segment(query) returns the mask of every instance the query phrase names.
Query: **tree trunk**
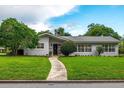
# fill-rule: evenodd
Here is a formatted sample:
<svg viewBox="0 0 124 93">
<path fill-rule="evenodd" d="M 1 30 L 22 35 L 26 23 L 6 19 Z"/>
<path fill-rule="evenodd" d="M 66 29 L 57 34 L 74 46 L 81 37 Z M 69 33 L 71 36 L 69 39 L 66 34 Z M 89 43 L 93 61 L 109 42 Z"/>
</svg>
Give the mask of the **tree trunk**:
<svg viewBox="0 0 124 93">
<path fill-rule="evenodd" d="M 124 40 L 122 46 L 123 48 L 124 50 Z"/>
<path fill-rule="evenodd" d="M 12 55 L 15 56 L 17 55 L 17 49 L 12 49 Z"/>
<path fill-rule="evenodd" d="M 101 52 L 98 52 L 98 56 L 100 56 Z"/>
</svg>

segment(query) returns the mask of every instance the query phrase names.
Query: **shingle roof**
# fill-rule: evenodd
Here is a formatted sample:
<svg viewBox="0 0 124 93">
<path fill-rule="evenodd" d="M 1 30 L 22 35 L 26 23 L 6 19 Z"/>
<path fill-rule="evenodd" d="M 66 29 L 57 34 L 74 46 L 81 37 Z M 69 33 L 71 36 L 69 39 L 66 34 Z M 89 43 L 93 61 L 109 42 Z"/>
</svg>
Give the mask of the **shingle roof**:
<svg viewBox="0 0 124 93">
<path fill-rule="evenodd" d="M 89 43 L 117 43 L 120 41 L 112 37 L 108 36 L 59 36 L 61 37 L 75 42 Z"/>
<path fill-rule="evenodd" d="M 69 40 L 79 43 L 77 42 L 82 43 L 119 43 L 119 40 L 116 39 L 110 36 L 57 36 L 47 33 L 45 33 L 39 36 L 43 36 L 46 35 L 51 36 L 58 39 L 67 40 Z"/>
</svg>

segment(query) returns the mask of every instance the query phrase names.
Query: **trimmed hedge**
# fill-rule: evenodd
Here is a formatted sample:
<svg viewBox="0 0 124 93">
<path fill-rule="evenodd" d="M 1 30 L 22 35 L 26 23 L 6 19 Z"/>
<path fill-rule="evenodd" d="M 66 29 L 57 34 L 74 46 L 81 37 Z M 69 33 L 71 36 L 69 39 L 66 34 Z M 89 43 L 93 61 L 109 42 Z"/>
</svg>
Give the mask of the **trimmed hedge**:
<svg viewBox="0 0 124 93">
<path fill-rule="evenodd" d="M 76 51 L 76 46 L 73 42 L 69 41 L 65 41 L 67 42 L 64 42 L 60 49 L 63 55 L 68 56 L 70 55 L 68 54 L 74 53 L 72 52 Z"/>
</svg>

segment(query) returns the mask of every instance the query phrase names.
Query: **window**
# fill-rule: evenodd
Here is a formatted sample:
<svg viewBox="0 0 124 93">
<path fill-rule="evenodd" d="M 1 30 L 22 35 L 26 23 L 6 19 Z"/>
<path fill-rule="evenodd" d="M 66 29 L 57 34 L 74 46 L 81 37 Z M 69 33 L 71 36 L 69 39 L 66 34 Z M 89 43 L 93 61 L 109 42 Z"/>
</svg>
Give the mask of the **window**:
<svg viewBox="0 0 124 93">
<path fill-rule="evenodd" d="M 115 52 L 115 46 L 113 45 L 109 45 L 109 52 Z"/>
<path fill-rule="evenodd" d="M 85 52 L 91 52 L 91 45 L 86 45 L 85 48 Z"/>
<path fill-rule="evenodd" d="M 103 44 L 104 50 L 104 52 L 115 52 L 115 45 L 111 44 L 105 44 L 104 46 Z"/>
<path fill-rule="evenodd" d="M 103 45 L 104 51 L 104 52 L 108 52 L 108 45 L 106 44 L 107 45 Z"/>
<path fill-rule="evenodd" d="M 84 52 L 84 45 L 78 45 L 78 51 L 80 52 Z"/>
<path fill-rule="evenodd" d="M 78 52 L 91 52 L 91 45 L 86 45 L 88 44 L 83 45 L 79 44 L 81 45 L 78 45 Z"/>
<path fill-rule="evenodd" d="M 44 46 L 44 43 L 39 43 L 37 47 L 38 48 L 42 48 L 43 50 Z"/>
</svg>

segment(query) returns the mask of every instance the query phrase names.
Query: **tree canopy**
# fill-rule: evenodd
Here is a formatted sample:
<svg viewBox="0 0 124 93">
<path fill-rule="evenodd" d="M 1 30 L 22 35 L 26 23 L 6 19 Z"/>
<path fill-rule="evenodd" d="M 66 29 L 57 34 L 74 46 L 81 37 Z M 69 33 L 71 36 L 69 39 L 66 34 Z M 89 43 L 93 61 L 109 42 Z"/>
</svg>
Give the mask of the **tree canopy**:
<svg viewBox="0 0 124 93">
<path fill-rule="evenodd" d="M 91 23 L 93 24 L 88 25 L 88 31 L 83 35 L 88 36 L 111 36 L 117 39 L 120 39 L 121 38 L 120 35 L 111 28 L 100 24 Z"/>
<path fill-rule="evenodd" d="M 55 35 L 64 36 L 71 36 L 71 34 L 67 32 L 66 33 L 63 27 L 60 27 L 54 30 L 55 31 Z"/>
<path fill-rule="evenodd" d="M 23 48 L 35 48 L 36 45 L 38 41 L 37 33 L 32 29 L 31 29 L 26 25 L 23 23 L 18 21 L 14 18 L 8 18 L 2 21 L 4 22 L 1 23 L 0 30 L 0 41 L 2 42 L 1 44 L 2 46 L 10 48 L 12 50 L 12 54 L 15 55 L 17 54 L 17 50 Z"/>
<path fill-rule="evenodd" d="M 42 31 L 38 32 L 38 35 L 45 34 L 46 33 L 53 34 L 48 30 L 44 30 L 46 31 Z"/>
</svg>

